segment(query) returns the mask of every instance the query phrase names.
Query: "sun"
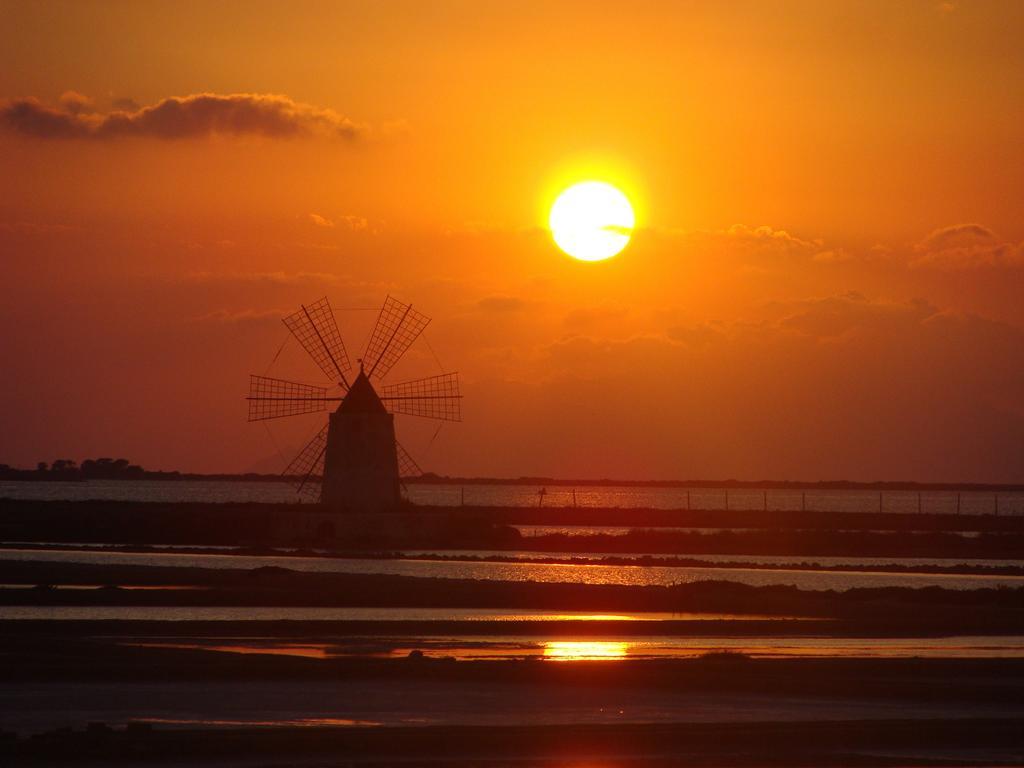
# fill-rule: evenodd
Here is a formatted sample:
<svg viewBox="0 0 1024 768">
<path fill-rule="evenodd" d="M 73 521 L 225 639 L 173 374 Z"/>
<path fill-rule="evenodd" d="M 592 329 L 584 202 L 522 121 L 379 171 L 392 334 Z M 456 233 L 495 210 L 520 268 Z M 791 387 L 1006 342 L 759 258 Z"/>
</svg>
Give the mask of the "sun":
<svg viewBox="0 0 1024 768">
<path fill-rule="evenodd" d="M 549 223 L 555 243 L 567 254 L 582 261 L 600 261 L 616 255 L 628 244 L 635 224 L 633 208 L 625 195 L 612 185 L 599 181 L 584 181 L 569 187 L 560 194 L 550 210 Z"/>
</svg>

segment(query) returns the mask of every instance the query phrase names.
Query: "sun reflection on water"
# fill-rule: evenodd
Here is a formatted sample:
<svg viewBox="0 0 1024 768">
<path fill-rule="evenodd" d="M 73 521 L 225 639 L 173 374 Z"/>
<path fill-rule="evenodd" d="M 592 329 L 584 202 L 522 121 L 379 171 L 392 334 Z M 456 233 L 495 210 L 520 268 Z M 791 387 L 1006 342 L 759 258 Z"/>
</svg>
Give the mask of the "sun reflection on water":
<svg viewBox="0 0 1024 768">
<path fill-rule="evenodd" d="M 545 658 L 555 660 L 602 660 L 621 659 L 627 656 L 629 642 L 601 641 L 548 641 L 543 644 L 543 654 Z"/>
</svg>

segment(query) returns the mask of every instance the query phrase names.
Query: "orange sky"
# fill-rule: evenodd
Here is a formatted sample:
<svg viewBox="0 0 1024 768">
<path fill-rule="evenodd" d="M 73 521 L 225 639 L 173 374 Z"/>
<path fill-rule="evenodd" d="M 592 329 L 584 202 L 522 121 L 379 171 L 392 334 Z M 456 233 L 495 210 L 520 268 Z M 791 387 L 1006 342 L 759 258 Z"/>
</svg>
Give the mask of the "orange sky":
<svg viewBox="0 0 1024 768">
<path fill-rule="evenodd" d="M 123 455 L 152 468 L 218 471 L 283 468 L 281 456 L 318 428 L 319 419 L 267 429 L 244 422 L 248 372 L 262 373 L 287 335 L 279 316 L 327 293 L 337 307 L 374 307 L 390 292 L 434 318 L 425 336 L 444 364 L 464 377 L 465 421 L 440 433 L 405 420 L 403 440 L 426 469 L 448 474 L 658 478 L 886 479 L 1020 481 L 1024 478 L 1024 149 L 1024 4 L 921 1 L 902 3 L 359 3 L 0 3 L 0 256 L 4 264 L 0 462 L 24 465 L 65 456 Z M 639 229 L 627 250 L 607 263 L 577 263 L 557 251 L 543 225 L 553 194 L 564 185 L 591 176 L 620 185 L 635 204 Z M 292 346 L 271 370 L 275 375 L 317 382 L 317 372 Z M 349 310 L 338 315 L 350 348 L 359 347 L 373 314 Z M 394 376 L 432 374 L 438 368 L 424 344 Z"/>
</svg>

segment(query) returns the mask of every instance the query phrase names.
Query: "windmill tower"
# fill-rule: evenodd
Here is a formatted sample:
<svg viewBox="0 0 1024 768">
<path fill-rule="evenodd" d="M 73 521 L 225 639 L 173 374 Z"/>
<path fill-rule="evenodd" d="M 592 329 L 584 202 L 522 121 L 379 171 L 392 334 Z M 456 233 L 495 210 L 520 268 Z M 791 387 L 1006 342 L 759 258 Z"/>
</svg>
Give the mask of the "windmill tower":
<svg viewBox="0 0 1024 768">
<path fill-rule="evenodd" d="M 321 502 L 325 513 L 375 513 L 395 510 L 400 502 L 400 481 L 423 473 L 395 437 L 394 416 L 404 414 L 444 421 L 461 421 L 461 397 L 457 372 L 385 385 L 382 381 L 426 327 L 430 320 L 407 305 L 387 296 L 354 377 L 331 305 L 326 297 L 284 318 L 284 323 L 332 384 L 320 386 L 255 375 L 250 375 L 248 421 L 259 421 L 326 411 L 337 402 L 326 423 L 282 473 L 295 479 L 299 493 Z"/>
</svg>

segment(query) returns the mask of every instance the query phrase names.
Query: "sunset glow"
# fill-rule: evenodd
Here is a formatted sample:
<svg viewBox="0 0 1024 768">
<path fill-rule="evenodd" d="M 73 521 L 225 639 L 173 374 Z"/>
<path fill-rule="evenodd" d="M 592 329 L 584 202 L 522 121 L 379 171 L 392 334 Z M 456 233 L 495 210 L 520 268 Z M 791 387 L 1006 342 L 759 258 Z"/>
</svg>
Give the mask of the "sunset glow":
<svg viewBox="0 0 1024 768">
<path fill-rule="evenodd" d="M 628 244 L 635 224 L 634 212 L 626 196 L 619 190 L 607 183 L 595 181 L 588 181 L 576 184 L 564 191 L 552 206 L 549 223 L 555 241 L 562 250 L 574 258 L 585 261 L 600 261 L 616 255 Z"/>
<path fill-rule="evenodd" d="M 131 765 L 165 768 L 171 754 L 192 765 L 631 766 L 1024 765 L 1024 728 L 1024 140 L 1024 0 L 688 0 L 681 2 L 491 1 L 0 0 L 0 532 L 1 765 Z"/>
<path fill-rule="evenodd" d="M 544 644 L 543 656 L 548 659 L 565 661 L 602 660 L 623 659 L 627 654 L 629 643 L 617 641 L 549 641 Z"/>
<path fill-rule="evenodd" d="M 817 2 L 666 4 L 593 8 L 583 3 L 401 5 L 329 3 L 248 13 L 236 3 L 183 5 L 155 0 L 132 12 L 117 3 L 8 3 L 0 28 L 0 246 L 8 291 L 0 308 L 13 375 L 0 414 L 7 440 L 0 462 L 23 467 L 61 457 L 123 455 L 144 467 L 209 472 L 276 472 L 315 432 L 302 422 L 252 431 L 239 415 L 238 382 L 269 364 L 287 335 L 280 318 L 306 302 L 330 295 L 345 342 L 360 347 L 383 297 L 392 294 L 432 318 L 423 346 L 394 373 L 409 380 L 458 367 L 472 416 L 434 441 L 430 425 L 411 424 L 407 449 L 437 473 L 455 476 L 613 478 L 776 478 L 1012 482 L 1019 478 L 1024 380 L 1024 222 L 1021 211 L 1024 105 L 1024 5 L 1016 2 Z M 267 375 L 303 380 L 310 368 L 289 344 Z M 200 29 L 219 44 L 183 45 Z M 56 360 L 75 377 L 52 375 Z"/>
</svg>

